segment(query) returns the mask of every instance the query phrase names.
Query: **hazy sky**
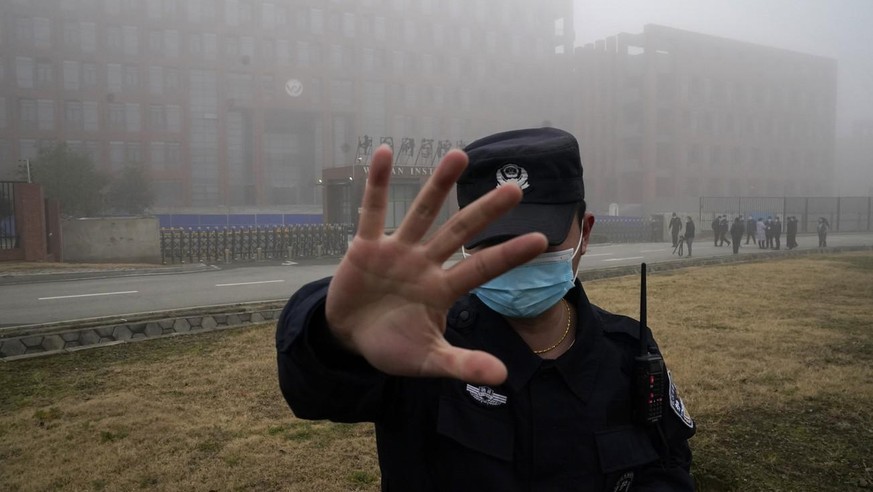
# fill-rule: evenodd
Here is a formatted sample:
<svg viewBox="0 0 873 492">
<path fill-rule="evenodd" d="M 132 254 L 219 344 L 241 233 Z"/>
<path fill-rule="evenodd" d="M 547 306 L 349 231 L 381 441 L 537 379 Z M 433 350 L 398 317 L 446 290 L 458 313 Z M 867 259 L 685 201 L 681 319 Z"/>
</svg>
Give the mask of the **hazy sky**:
<svg viewBox="0 0 873 492">
<path fill-rule="evenodd" d="M 576 40 L 580 45 L 621 32 L 639 33 L 645 24 L 652 23 L 838 59 L 839 73 L 839 97 L 838 118 L 840 134 L 847 129 L 850 121 L 862 118 L 873 119 L 873 0 L 574 0 Z"/>
</svg>

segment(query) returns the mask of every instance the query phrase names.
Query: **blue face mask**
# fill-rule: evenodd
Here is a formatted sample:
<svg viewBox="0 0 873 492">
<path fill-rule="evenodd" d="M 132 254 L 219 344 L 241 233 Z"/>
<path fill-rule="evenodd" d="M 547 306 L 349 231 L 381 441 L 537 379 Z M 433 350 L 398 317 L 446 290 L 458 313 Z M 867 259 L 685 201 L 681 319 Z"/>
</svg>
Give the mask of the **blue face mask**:
<svg viewBox="0 0 873 492">
<path fill-rule="evenodd" d="M 571 266 L 576 250 L 569 249 L 561 251 L 544 253 L 525 264 L 508 271 L 473 290 L 476 295 L 491 309 L 507 317 L 522 318 L 536 317 L 558 302 L 574 285 L 576 274 Z M 582 239 L 580 234 L 580 245 Z"/>
</svg>

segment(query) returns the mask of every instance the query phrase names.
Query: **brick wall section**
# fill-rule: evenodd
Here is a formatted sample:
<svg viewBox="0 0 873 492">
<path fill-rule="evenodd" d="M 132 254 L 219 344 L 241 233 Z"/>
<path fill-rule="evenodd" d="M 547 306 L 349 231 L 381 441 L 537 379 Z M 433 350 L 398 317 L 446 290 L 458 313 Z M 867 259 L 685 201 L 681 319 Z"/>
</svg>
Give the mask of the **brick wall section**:
<svg viewBox="0 0 873 492">
<path fill-rule="evenodd" d="M 45 206 L 42 188 L 39 184 L 16 183 L 14 188 L 15 202 L 15 209 L 17 213 L 16 224 L 19 230 L 20 243 L 24 251 L 24 261 L 45 261 L 47 254 L 47 244 L 45 230 Z"/>
</svg>

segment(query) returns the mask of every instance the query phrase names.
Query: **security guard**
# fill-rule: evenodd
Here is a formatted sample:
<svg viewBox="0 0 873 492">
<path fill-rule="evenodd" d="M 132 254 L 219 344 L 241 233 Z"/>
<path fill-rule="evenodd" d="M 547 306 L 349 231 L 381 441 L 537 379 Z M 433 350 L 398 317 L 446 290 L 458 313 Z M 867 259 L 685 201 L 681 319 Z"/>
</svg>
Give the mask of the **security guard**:
<svg viewBox="0 0 873 492">
<path fill-rule="evenodd" d="M 650 426 L 635 420 L 634 358 L 639 354 L 639 322 L 592 306 L 575 274 L 587 246 L 595 217 L 585 210 L 582 169 L 575 137 L 554 128 L 502 132 L 472 143 L 463 152 L 449 152 L 423 188 L 400 227 L 390 237 L 382 234 L 391 156 L 387 146 L 376 151 L 364 195 L 359 232 L 333 278 L 307 284 L 290 299 L 279 320 L 276 337 L 280 388 L 298 418 L 375 423 L 383 490 L 681 490 L 693 490 L 688 441 L 696 429 L 669 375 L 662 393 L 653 397 L 664 417 Z M 456 179 L 461 211 L 423 243 L 422 239 Z M 463 244 L 469 257 L 447 270 L 441 265 Z M 644 345 L 652 355 L 659 352 L 648 328 Z"/>
</svg>

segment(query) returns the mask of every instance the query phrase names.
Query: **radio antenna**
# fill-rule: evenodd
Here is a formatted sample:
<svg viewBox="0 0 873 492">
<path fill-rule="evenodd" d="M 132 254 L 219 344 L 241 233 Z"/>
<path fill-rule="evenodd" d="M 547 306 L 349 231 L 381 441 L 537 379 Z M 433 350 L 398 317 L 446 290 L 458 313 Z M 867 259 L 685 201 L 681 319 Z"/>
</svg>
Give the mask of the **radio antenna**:
<svg viewBox="0 0 873 492">
<path fill-rule="evenodd" d="M 646 314 L 647 310 L 646 291 L 647 290 L 646 283 L 646 264 L 644 261 L 641 265 L 640 309 L 639 329 L 640 351 L 640 355 L 646 355 L 648 352 L 646 337 L 646 331 L 647 323 Z"/>
</svg>

